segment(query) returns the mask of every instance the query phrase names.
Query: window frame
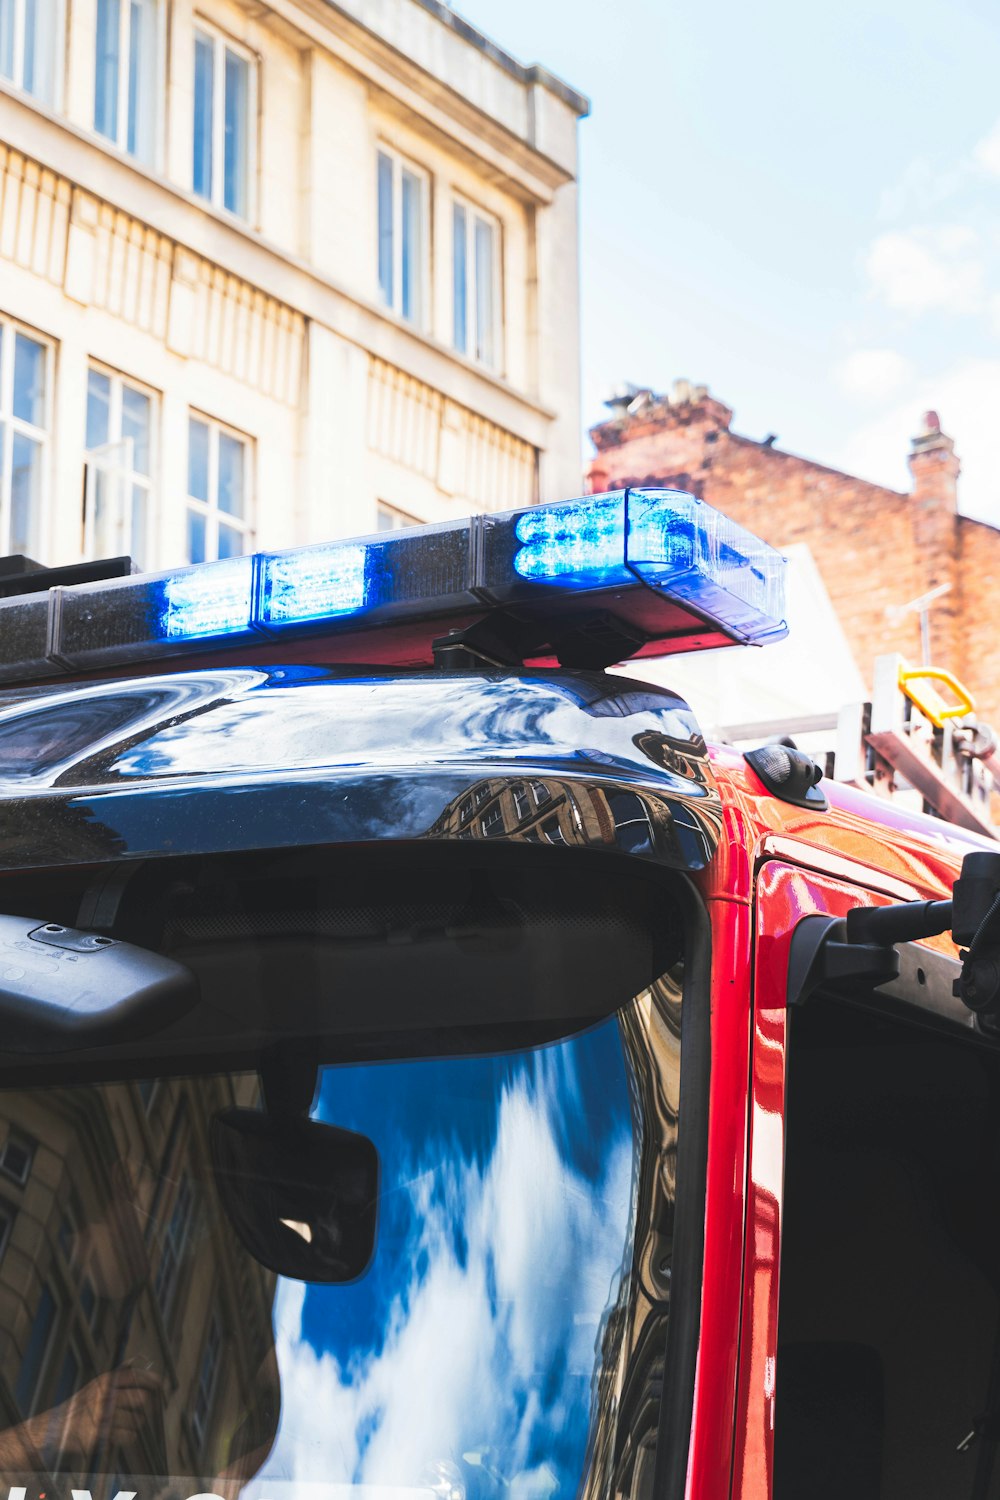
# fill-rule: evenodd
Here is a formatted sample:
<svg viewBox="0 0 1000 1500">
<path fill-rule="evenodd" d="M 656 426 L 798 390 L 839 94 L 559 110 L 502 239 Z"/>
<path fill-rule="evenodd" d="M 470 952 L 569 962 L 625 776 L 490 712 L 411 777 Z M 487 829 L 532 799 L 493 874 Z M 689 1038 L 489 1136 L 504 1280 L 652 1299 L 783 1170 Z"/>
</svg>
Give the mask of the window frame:
<svg viewBox="0 0 1000 1500">
<path fill-rule="evenodd" d="M 505 832 L 505 822 L 501 803 L 498 798 L 486 807 L 480 818 L 480 830 L 483 838 L 496 837 Z"/>
<path fill-rule="evenodd" d="M 94 47 L 92 129 L 98 139 L 146 169 L 158 172 L 162 170 L 166 68 L 166 20 L 164 0 L 150 0 L 156 11 L 153 31 L 155 50 L 154 65 L 152 71 L 155 82 L 155 97 L 152 103 L 152 128 L 148 158 L 140 151 L 131 151 L 128 145 L 129 127 L 129 102 L 131 78 L 131 0 L 116 0 L 119 9 L 118 28 L 116 115 L 116 134 L 112 136 L 97 128 L 98 29 L 96 8 L 94 14 Z"/>
<path fill-rule="evenodd" d="M 156 1271 L 152 1280 L 153 1293 L 164 1325 L 169 1323 L 176 1302 L 178 1287 L 183 1274 L 185 1253 L 191 1237 L 197 1210 L 196 1192 L 189 1168 L 185 1162 L 181 1168 L 177 1189 L 172 1199 L 160 1241 Z M 183 1206 L 182 1218 L 177 1218 Z"/>
<path fill-rule="evenodd" d="M 254 510 L 255 491 L 254 480 L 255 445 L 250 436 L 193 407 L 188 407 L 188 447 L 185 498 L 185 549 L 187 553 L 187 520 L 192 511 L 204 517 L 206 524 L 206 562 L 219 560 L 218 543 L 220 517 L 223 524 L 240 532 L 246 543 L 242 555 L 252 552 L 255 533 Z M 244 470 L 244 517 L 238 517 L 221 510 L 218 503 L 219 438 L 222 433 L 243 445 L 246 456 Z M 190 494 L 190 446 L 192 421 L 202 422 L 209 430 L 208 483 L 209 500 L 204 501 Z"/>
<path fill-rule="evenodd" d="M 26 1133 L 12 1127 L 0 1146 L 0 1173 L 8 1181 L 22 1188 L 26 1186 L 30 1178 L 38 1148 L 38 1142 Z M 27 1166 L 22 1175 L 8 1167 L 5 1160 L 8 1147 L 15 1140 L 24 1150 L 27 1156 Z"/>
<path fill-rule="evenodd" d="M 24 1357 L 31 1343 L 43 1298 L 48 1296 L 52 1304 L 52 1312 L 39 1354 L 30 1392 L 25 1392 L 26 1404 L 22 1406 L 18 1390 L 21 1378 L 20 1372 L 14 1387 L 15 1400 L 24 1417 L 29 1418 L 38 1412 L 42 1404 L 42 1394 L 49 1376 L 54 1352 L 64 1323 L 65 1306 L 51 1278 L 42 1280 L 38 1300 L 29 1328 L 28 1339 L 22 1355 L 21 1373 L 23 1368 Z"/>
<path fill-rule="evenodd" d="M 505 368 L 504 345 L 503 260 L 503 225 L 499 218 L 460 193 L 451 193 L 451 268 L 452 346 L 456 353 L 479 367 L 499 376 Z M 492 282 L 493 316 L 492 322 L 493 358 L 489 360 L 478 352 L 477 300 L 478 280 L 475 249 L 476 220 L 487 226 L 492 233 L 494 249 Z M 455 316 L 456 298 L 455 280 L 457 267 L 455 209 L 461 209 L 465 216 L 465 349 L 459 346 Z"/>
<path fill-rule="evenodd" d="M 0 1195 L 0 1261 L 2 1261 L 8 1247 L 19 1210 L 12 1200 L 5 1195 Z"/>
<path fill-rule="evenodd" d="M 199 1445 L 204 1445 L 219 1385 L 223 1355 L 225 1350 L 226 1337 L 222 1319 L 216 1306 L 211 1313 L 201 1348 L 190 1411 L 190 1425 Z M 212 1355 L 209 1371 L 209 1380 L 206 1387 L 204 1380 L 205 1370 Z M 214 1351 L 212 1347 L 213 1333 L 216 1337 Z M 199 1411 L 199 1403 L 203 1403 L 203 1411 Z"/>
<path fill-rule="evenodd" d="M 149 474 L 143 474 L 131 466 L 117 465 L 104 471 L 128 485 L 130 501 L 132 488 L 139 487 L 146 491 L 146 556 L 138 560 L 143 570 L 149 571 L 156 557 L 153 534 L 154 504 L 159 453 L 158 433 L 160 402 L 160 392 L 92 357 L 87 360 L 87 401 L 92 370 L 111 381 L 107 447 L 119 447 L 132 441 L 122 435 L 123 394 L 126 386 L 150 402 L 149 445 Z M 95 519 L 90 501 L 90 472 L 95 463 L 97 450 L 84 446 L 84 483 L 83 552 L 86 559 L 101 555 L 128 555 L 135 559 L 131 503 L 126 507 L 121 523 L 121 547 L 114 545 L 110 552 L 95 545 Z"/>
<path fill-rule="evenodd" d="M 431 172 L 382 139 L 378 139 L 376 149 L 376 285 L 378 300 L 383 309 L 418 332 L 427 333 L 432 325 L 431 309 L 432 289 L 431 267 L 432 249 L 431 220 Z M 402 310 L 403 265 L 402 204 L 404 171 L 412 175 L 420 182 L 419 249 L 420 262 L 417 281 L 419 302 L 415 318 L 407 316 Z M 392 296 L 386 300 L 379 278 L 379 243 L 380 239 L 378 183 L 379 157 L 385 157 L 392 166 Z"/>
<path fill-rule="evenodd" d="M 378 500 L 376 510 L 376 531 L 381 534 L 400 530 L 412 526 L 425 524 L 412 515 L 389 502 Z"/>
<path fill-rule="evenodd" d="M 240 223 L 255 225 L 257 212 L 258 112 L 260 56 L 244 44 L 238 42 L 200 12 L 196 12 L 193 19 L 193 45 L 197 45 L 199 33 L 213 44 L 212 69 L 212 96 L 211 191 L 206 196 L 194 188 L 194 163 L 192 138 L 192 192 L 200 200 Z M 246 205 L 244 211 L 230 208 L 225 204 L 225 54 L 228 50 L 248 64 L 246 167 Z M 195 100 L 192 94 L 192 131 L 194 122 Z M 216 86 L 221 79 L 222 87 Z"/>
<path fill-rule="evenodd" d="M 49 519 L 50 483 L 50 445 L 54 399 L 53 388 L 56 376 L 55 341 L 17 319 L 0 312 L 0 555 L 13 553 L 11 534 L 13 441 L 5 441 L 6 434 L 21 434 L 40 444 L 39 513 L 32 544 L 37 543 L 39 554 L 45 551 Z M 20 333 L 43 348 L 45 361 L 43 412 L 45 426 L 40 428 L 13 414 L 14 362 L 17 337 Z"/>
<path fill-rule="evenodd" d="M 26 7 L 34 0 L 11 0 L 14 10 L 12 33 L 12 70 L 10 75 L 0 72 L 0 81 L 24 94 L 45 108 L 57 110 L 62 104 L 65 76 L 65 46 L 66 24 L 65 0 L 51 0 L 54 49 L 53 60 L 51 98 L 28 87 L 24 81 L 24 46 L 26 31 Z"/>
</svg>

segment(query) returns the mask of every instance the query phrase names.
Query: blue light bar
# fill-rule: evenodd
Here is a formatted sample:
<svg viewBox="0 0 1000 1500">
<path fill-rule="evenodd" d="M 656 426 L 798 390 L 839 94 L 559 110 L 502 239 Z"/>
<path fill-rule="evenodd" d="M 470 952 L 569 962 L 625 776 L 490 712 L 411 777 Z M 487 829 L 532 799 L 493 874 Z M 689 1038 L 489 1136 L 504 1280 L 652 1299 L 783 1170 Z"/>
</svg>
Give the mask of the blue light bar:
<svg viewBox="0 0 1000 1500">
<path fill-rule="evenodd" d="M 435 641 L 452 631 L 480 631 L 479 659 L 497 662 L 597 666 L 619 660 L 745 642 L 763 643 L 783 635 L 783 559 L 770 547 L 711 507 L 682 491 L 625 490 L 544 506 L 410 528 L 342 541 L 81 585 L 63 586 L 0 602 L 0 681 L 25 681 L 181 654 L 221 652 L 245 661 L 288 660 L 288 637 L 303 637 L 302 660 L 419 666 L 435 661 Z"/>
<path fill-rule="evenodd" d="M 253 586 L 253 558 L 249 555 L 197 566 L 166 577 L 163 589 L 162 632 L 166 639 L 187 640 L 246 632 L 251 626 Z"/>
<path fill-rule="evenodd" d="M 518 574 L 529 581 L 556 582 L 564 586 L 593 587 L 600 582 L 628 582 L 628 572 L 625 562 L 626 492 L 621 491 L 530 511 L 521 515 L 515 526 L 516 539 L 523 545 L 513 558 L 513 565 Z"/>
<path fill-rule="evenodd" d="M 649 585 L 669 592 L 673 598 L 686 601 L 703 613 L 722 622 L 749 641 L 759 642 L 786 634 L 784 615 L 785 557 L 718 510 L 683 492 L 635 490 L 628 492 L 627 519 L 627 564 Z"/>
<path fill-rule="evenodd" d="M 637 489 L 609 493 L 523 513 L 515 525 L 515 536 L 522 545 L 512 560 L 515 571 L 527 581 L 578 589 L 617 586 L 638 579 L 685 602 L 746 640 L 756 642 L 784 635 L 784 558 L 767 544 L 712 507 L 682 491 Z"/>
<path fill-rule="evenodd" d="M 369 550 L 365 546 L 340 543 L 267 556 L 262 559 L 261 580 L 260 623 L 268 627 L 278 627 L 308 621 L 354 614 L 364 609 L 367 601 L 366 578 Z"/>
</svg>

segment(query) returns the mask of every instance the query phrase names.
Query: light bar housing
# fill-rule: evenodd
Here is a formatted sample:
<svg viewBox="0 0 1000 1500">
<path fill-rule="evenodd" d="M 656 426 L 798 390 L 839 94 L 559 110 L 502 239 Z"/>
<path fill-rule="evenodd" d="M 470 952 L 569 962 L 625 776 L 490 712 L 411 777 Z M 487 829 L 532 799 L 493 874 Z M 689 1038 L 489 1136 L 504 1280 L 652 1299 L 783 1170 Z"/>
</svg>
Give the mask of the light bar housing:
<svg viewBox="0 0 1000 1500">
<path fill-rule="evenodd" d="M 266 664 L 287 657 L 294 638 L 296 660 L 334 664 L 426 666 L 435 661 L 435 642 L 452 633 L 487 641 L 484 656 L 502 666 L 603 666 L 620 660 L 739 643 L 763 643 L 783 637 L 783 558 L 772 548 L 697 498 L 676 490 L 621 490 L 552 505 L 404 529 L 275 553 L 265 553 L 0 600 L 0 683 L 37 681 L 67 675 L 91 675 L 179 656 Z"/>
</svg>

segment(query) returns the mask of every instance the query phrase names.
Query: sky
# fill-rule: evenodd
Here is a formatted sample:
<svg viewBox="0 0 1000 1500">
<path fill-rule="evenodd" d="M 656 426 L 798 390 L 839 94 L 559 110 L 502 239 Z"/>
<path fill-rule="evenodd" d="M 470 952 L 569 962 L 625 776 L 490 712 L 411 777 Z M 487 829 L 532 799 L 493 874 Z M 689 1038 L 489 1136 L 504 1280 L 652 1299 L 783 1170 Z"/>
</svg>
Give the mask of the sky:
<svg viewBox="0 0 1000 1500">
<path fill-rule="evenodd" d="M 960 508 L 1000 526 L 1000 9 L 990 0 L 844 0 L 836 7 L 804 5 L 798 0 L 704 6 L 693 0 L 636 0 L 612 7 L 601 0 L 457 0 L 455 9 L 521 61 L 540 62 L 592 99 L 592 114 L 580 127 L 583 416 L 588 427 L 606 415 L 602 402 L 614 385 L 628 381 L 664 392 L 677 377 L 705 384 L 735 412 L 733 430 L 758 439 L 775 432 L 780 447 L 899 489 L 909 488 L 905 455 L 925 409 L 935 408 L 961 456 Z"/>
</svg>

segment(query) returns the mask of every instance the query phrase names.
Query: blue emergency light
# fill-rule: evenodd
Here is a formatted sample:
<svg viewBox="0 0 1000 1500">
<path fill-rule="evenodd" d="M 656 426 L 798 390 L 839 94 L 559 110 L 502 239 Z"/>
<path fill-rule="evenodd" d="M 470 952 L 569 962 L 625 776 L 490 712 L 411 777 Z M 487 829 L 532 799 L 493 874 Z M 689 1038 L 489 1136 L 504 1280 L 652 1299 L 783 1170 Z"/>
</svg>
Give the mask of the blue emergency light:
<svg viewBox="0 0 1000 1500">
<path fill-rule="evenodd" d="M 629 489 L 523 510 L 423 526 L 288 551 L 246 556 L 169 571 L 71 587 L 0 601 L 0 681 L 23 681 L 196 651 L 239 652 L 242 661 L 267 661 L 287 653 L 289 636 L 302 638 L 299 660 L 425 666 L 448 631 L 491 643 L 482 654 L 502 665 L 607 665 L 617 660 L 736 643 L 765 643 L 785 635 L 782 556 L 703 501 L 677 490 Z"/>
</svg>

